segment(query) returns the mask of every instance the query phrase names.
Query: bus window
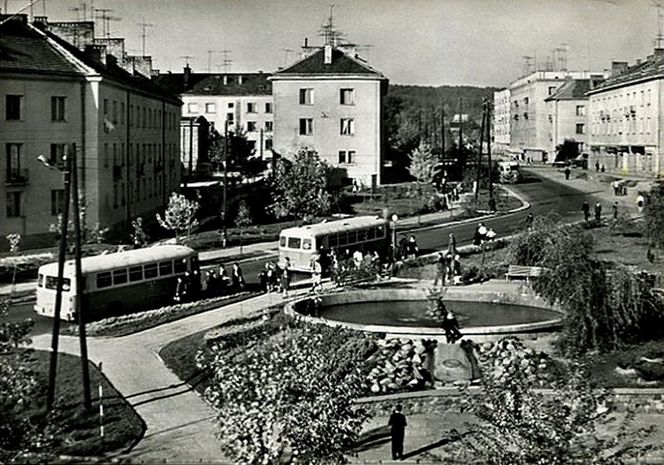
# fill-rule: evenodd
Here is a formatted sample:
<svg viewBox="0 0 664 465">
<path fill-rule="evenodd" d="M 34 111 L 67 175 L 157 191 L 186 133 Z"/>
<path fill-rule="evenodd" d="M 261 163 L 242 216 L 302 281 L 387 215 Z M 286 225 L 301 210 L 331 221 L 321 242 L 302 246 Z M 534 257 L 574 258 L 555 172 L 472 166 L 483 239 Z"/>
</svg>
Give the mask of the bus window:
<svg viewBox="0 0 664 465">
<path fill-rule="evenodd" d="M 366 241 L 366 230 L 362 229 L 357 231 L 357 242 L 362 242 Z"/>
<path fill-rule="evenodd" d="M 301 243 L 301 239 L 299 238 L 288 238 L 288 248 L 295 249 L 300 249 Z"/>
<path fill-rule="evenodd" d="M 281 236 L 280 239 L 280 244 L 279 242 L 280 247 L 285 247 L 287 242 L 287 238 L 285 236 Z"/>
<path fill-rule="evenodd" d="M 187 262 L 186 258 L 181 260 L 177 260 L 175 261 L 174 272 L 177 274 L 185 273 L 187 270 Z"/>
<path fill-rule="evenodd" d="M 328 247 L 331 249 L 338 247 L 339 243 L 338 242 L 338 235 L 334 233 L 328 236 Z"/>
<path fill-rule="evenodd" d="M 357 236 L 356 231 L 348 231 L 347 234 L 347 243 L 348 245 L 355 244 L 357 241 Z"/>
<path fill-rule="evenodd" d="M 159 272 L 160 276 L 165 276 L 173 274 L 173 266 L 172 261 L 165 261 L 159 263 Z"/>
<path fill-rule="evenodd" d="M 127 273 L 127 269 L 121 269 L 113 271 L 113 283 L 114 285 L 118 285 L 127 283 L 128 279 Z"/>
<path fill-rule="evenodd" d="M 53 290 L 57 290 L 57 287 L 58 277 L 48 276 L 47 275 L 45 285 L 46 289 Z M 69 278 L 63 278 L 63 283 L 62 290 L 66 292 L 70 290 L 70 288 L 71 282 Z"/>
<path fill-rule="evenodd" d="M 190 259 L 190 271 L 199 270 L 200 270 L 200 266 L 198 260 L 198 256 L 191 256 Z"/>
<path fill-rule="evenodd" d="M 376 232 L 375 228 L 369 228 L 366 230 L 367 236 L 367 240 L 371 240 L 375 239 L 375 236 Z"/>
<path fill-rule="evenodd" d="M 158 272 L 157 265 L 156 263 L 152 264 L 149 264 L 144 266 L 144 273 L 145 279 L 149 279 L 154 278 L 158 276 Z"/>
<path fill-rule="evenodd" d="M 302 248 L 305 250 L 311 250 L 312 246 L 312 240 L 310 239 L 304 239 L 302 242 Z"/>
<path fill-rule="evenodd" d="M 44 276 L 43 274 L 39 274 L 38 277 L 38 287 L 44 287 Z"/>
<path fill-rule="evenodd" d="M 133 267 L 129 268 L 129 278 L 130 282 L 142 281 L 143 277 L 143 271 L 142 266 L 135 266 L 137 267 Z"/>
<path fill-rule="evenodd" d="M 385 237 L 385 233 L 384 228 L 383 226 L 379 226 L 375 228 L 376 234 L 376 238 L 381 238 Z"/>
<path fill-rule="evenodd" d="M 96 287 L 99 288 L 110 287 L 112 284 L 111 273 L 109 272 L 104 272 L 102 273 L 98 273 L 96 278 L 97 284 L 96 282 Z"/>
<path fill-rule="evenodd" d="M 339 232 L 338 241 L 338 245 L 340 246 L 344 246 L 348 243 L 347 238 L 347 233 L 345 232 Z"/>
</svg>

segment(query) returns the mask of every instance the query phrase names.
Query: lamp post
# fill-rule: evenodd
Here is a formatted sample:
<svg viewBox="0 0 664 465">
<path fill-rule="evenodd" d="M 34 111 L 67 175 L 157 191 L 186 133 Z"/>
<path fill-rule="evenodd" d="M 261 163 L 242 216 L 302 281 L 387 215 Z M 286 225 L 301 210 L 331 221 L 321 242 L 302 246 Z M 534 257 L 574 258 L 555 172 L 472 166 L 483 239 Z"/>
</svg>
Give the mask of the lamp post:
<svg viewBox="0 0 664 465">
<path fill-rule="evenodd" d="M 392 231 L 392 245 L 393 259 L 397 260 L 397 245 L 396 238 L 397 234 L 396 229 L 398 219 L 398 215 L 396 214 L 392 214 L 390 218 L 391 218 L 390 227 Z"/>
</svg>

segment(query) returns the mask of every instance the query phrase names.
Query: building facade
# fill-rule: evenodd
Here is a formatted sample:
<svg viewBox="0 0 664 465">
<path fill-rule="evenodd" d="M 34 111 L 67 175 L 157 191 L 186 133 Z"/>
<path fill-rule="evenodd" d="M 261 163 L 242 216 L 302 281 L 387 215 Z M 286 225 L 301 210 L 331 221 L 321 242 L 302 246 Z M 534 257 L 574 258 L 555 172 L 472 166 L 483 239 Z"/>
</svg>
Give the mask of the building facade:
<svg viewBox="0 0 664 465">
<path fill-rule="evenodd" d="M 508 88 L 494 92 L 494 100 L 493 129 L 492 133 L 493 139 L 493 152 L 499 154 L 504 153 L 509 149 L 510 145 L 510 89 Z"/>
<path fill-rule="evenodd" d="M 188 65 L 181 74 L 168 73 L 153 76 L 155 83 L 180 96 L 183 102 L 182 113 L 183 118 L 195 118 L 202 115 L 218 133 L 223 135 L 228 124 L 228 132 L 244 134 L 250 145 L 254 147 L 255 154 L 263 159 L 270 158 L 273 139 L 273 109 L 272 86 L 267 73 L 228 73 L 214 74 L 192 73 Z"/>
<path fill-rule="evenodd" d="M 10 233 L 22 234 L 25 245 L 52 243 L 51 225 L 57 224 L 62 205 L 64 156 L 76 156 L 79 172 L 79 195 L 85 207 L 86 228 L 92 229 L 96 223 L 120 232 L 127 229 L 135 216 L 151 216 L 166 204 L 169 193 L 179 188 L 179 125 L 180 101 L 151 83 L 148 78 L 125 70 L 117 62 L 122 59 L 108 54 L 105 46 L 86 39 L 92 37 L 81 33 L 77 47 L 51 32 L 46 18 L 37 18 L 34 24 L 29 24 L 25 15 L 19 15 L 0 25 L 0 49 L 4 51 L 0 63 L 0 147 L 4 152 L 0 158 L 0 171 L 4 176 L 0 198 L 0 237 Z M 47 169 L 38 159 L 40 155 L 55 169 Z M 78 23 L 69 23 L 69 30 L 75 30 Z M 84 23 L 82 32 L 90 28 Z"/>
<path fill-rule="evenodd" d="M 308 146 L 317 151 L 320 157 L 331 165 L 344 171 L 344 182 L 371 185 L 381 183 L 382 149 L 382 100 L 387 90 L 388 80 L 357 57 L 330 45 L 326 45 L 287 68 L 276 72 L 271 78 L 274 103 L 274 151 L 281 156 L 287 156 L 302 146 Z"/>
<path fill-rule="evenodd" d="M 612 68 L 613 74 L 601 84 L 588 92 L 589 102 L 590 148 L 589 165 L 593 167 L 599 165 L 609 172 L 621 175 L 640 175 L 650 177 L 664 176 L 664 135 L 661 128 L 664 123 L 664 49 L 655 49 L 654 53 L 645 60 L 629 67 L 623 62 L 614 63 Z"/>
<path fill-rule="evenodd" d="M 510 150 L 519 153 L 522 158 L 530 158 L 536 161 L 553 161 L 555 154 L 550 153 L 550 127 L 548 106 L 545 100 L 552 95 L 569 79 L 588 79 L 603 75 L 602 73 L 559 71 L 537 71 L 514 81 L 510 86 Z"/>
</svg>

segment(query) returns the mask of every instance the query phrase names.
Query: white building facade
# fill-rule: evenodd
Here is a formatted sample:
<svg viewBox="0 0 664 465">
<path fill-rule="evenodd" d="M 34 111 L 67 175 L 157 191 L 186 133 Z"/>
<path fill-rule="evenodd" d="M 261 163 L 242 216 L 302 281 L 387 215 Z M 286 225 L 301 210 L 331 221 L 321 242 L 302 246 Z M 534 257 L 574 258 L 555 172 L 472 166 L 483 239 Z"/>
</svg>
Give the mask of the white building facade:
<svg viewBox="0 0 664 465">
<path fill-rule="evenodd" d="M 505 152 L 509 149 L 510 143 L 510 89 L 509 88 L 494 92 L 494 98 L 493 129 L 492 133 L 493 137 L 493 149 L 494 153 L 501 154 Z"/>
</svg>

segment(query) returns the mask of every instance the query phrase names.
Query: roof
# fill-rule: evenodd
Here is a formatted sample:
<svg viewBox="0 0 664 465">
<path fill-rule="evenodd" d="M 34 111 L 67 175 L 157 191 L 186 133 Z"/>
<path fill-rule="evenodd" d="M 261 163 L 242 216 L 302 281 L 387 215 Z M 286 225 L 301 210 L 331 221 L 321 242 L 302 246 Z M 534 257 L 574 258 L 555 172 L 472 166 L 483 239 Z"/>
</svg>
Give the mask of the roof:
<svg viewBox="0 0 664 465">
<path fill-rule="evenodd" d="M 289 228 L 282 230 L 281 235 L 289 236 L 292 235 L 312 237 L 318 235 L 327 234 L 369 227 L 386 225 L 388 221 L 377 216 L 360 216 L 349 218 L 325 222 L 299 227 Z"/>
<path fill-rule="evenodd" d="M 153 77 L 153 81 L 161 87 L 173 93 L 185 95 L 217 95 L 224 96 L 263 95 L 270 96 L 272 92 L 272 83 L 267 79 L 271 76 L 266 73 L 189 73 L 187 86 L 184 85 L 185 73 L 167 73 Z M 243 82 L 240 84 L 240 77 Z M 224 85 L 224 77 L 226 82 Z"/>
<path fill-rule="evenodd" d="M 638 81 L 660 78 L 664 78 L 664 53 L 660 50 L 656 50 L 654 55 L 652 55 L 642 62 L 629 67 L 621 73 L 615 73 L 609 77 L 600 84 L 588 92 L 590 94 L 601 92 L 610 88 L 626 86 L 633 82 Z"/>
<path fill-rule="evenodd" d="M 86 257 L 81 260 L 82 273 L 93 273 L 137 265 L 152 261 L 157 261 L 161 259 L 178 259 L 185 258 L 197 252 L 188 247 L 179 245 L 160 245 L 152 247 L 134 250 L 101 255 L 90 257 Z M 49 276 L 57 276 L 57 262 L 42 265 L 39 269 L 39 273 Z M 69 260 L 65 262 L 64 276 L 73 276 L 75 272 L 74 260 Z"/>
<path fill-rule="evenodd" d="M 588 98 L 584 95 L 591 89 L 591 84 L 590 79 L 570 79 L 558 88 L 555 93 L 545 99 L 545 101 L 564 100 L 583 100 Z"/>
<path fill-rule="evenodd" d="M 341 50 L 336 48 L 332 48 L 332 59 L 330 64 L 324 64 L 325 53 L 325 49 L 323 48 L 300 60 L 289 67 L 278 71 L 274 75 L 274 77 L 296 75 L 360 75 L 373 76 L 382 79 L 387 79 L 382 74 L 372 68 L 360 59 L 356 57 L 352 57 Z"/>
</svg>

